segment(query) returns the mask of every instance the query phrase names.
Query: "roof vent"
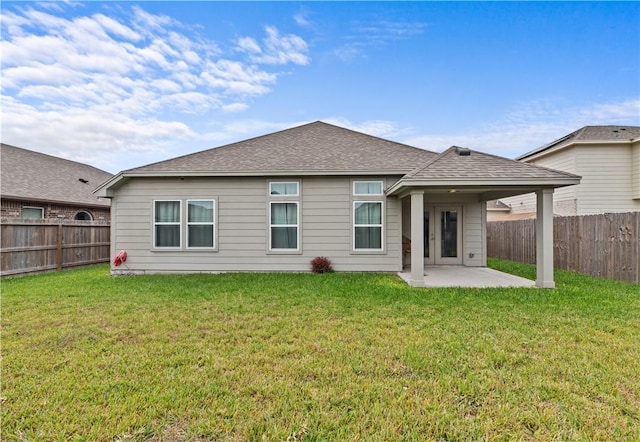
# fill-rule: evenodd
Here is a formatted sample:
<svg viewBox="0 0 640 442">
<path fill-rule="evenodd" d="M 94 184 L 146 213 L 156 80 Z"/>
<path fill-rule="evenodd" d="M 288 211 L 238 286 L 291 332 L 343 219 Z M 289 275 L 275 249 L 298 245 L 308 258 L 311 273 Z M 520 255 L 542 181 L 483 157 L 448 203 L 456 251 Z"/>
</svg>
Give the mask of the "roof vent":
<svg viewBox="0 0 640 442">
<path fill-rule="evenodd" d="M 470 156 L 471 154 L 471 150 L 467 148 L 457 147 L 455 149 L 457 154 L 460 156 Z"/>
</svg>

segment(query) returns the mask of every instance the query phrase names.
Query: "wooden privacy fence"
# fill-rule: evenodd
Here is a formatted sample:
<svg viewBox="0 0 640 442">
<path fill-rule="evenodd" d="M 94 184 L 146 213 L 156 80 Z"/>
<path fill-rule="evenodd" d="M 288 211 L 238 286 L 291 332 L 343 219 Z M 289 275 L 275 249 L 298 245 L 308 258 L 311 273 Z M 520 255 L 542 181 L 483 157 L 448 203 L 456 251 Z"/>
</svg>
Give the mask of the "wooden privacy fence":
<svg viewBox="0 0 640 442">
<path fill-rule="evenodd" d="M 554 268 L 575 271 L 579 273 L 623 281 L 640 283 L 640 212 L 631 212 L 554 218 Z M 527 263 L 536 263 L 536 239 L 534 219 L 512 221 L 499 221 L 487 223 L 487 255 L 491 257 Z"/>
<path fill-rule="evenodd" d="M 6 276 L 53 270 L 60 270 L 64 268 L 100 263 L 109 261 L 110 247 L 110 224 L 86 222 L 71 222 L 67 221 L 60 223 L 39 222 L 35 223 L 24 220 L 2 220 L 1 228 L 0 271 L 0 276 Z"/>
</svg>

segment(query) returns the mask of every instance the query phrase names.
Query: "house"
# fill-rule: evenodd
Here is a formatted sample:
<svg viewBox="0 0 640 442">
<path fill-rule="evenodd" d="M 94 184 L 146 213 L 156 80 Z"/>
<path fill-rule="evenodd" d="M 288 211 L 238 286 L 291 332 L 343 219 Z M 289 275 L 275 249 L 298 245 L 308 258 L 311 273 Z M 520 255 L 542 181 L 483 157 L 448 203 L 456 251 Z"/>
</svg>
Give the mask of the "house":
<svg viewBox="0 0 640 442">
<path fill-rule="evenodd" d="M 524 163 L 561 170 L 582 176 L 580 184 L 559 189 L 554 196 L 554 214 L 562 216 L 586 215 L 619 212 L 640 211 L 640 126 L 586 126 L 553 142 L 520 156 L 517 160 Z M 499 200 L 509 208 L 508 212 L 493 215 L 492 220 L 504 220 L 535 216 L 536 199 L 534 194 L 526 194 Z"/>
<path fill-rule="evenodd" d="M 400 272 L 406 263 L 410 269 L 410 285 L 425 286 L 425 265 L 486 266 L 486 201 L 533 191 L 537 193 L 541 216 L 537 226 L 540 245 L 537 286 L 553 287 L 552 225 L 551 210 L 554 189 L 579 183 L 579 177 L 455 146 L 439 154 L 320 122 L 314 122 L 278 132 L 121 172 L 95 190 L 98 196 L 112 199 L 112 256 L 124 249 L 129 257 L 121 266 L 112 266 L 112 274 L 247 271 L 309 271 L 310 260 L 318 256 L 329 256 L 336 271 L 365 271 Z M 410 241 L 410 253 L 403 252 L 403 237 Z"/>
<path fill-rule="evenodd" d="M 112 174 L 88 165 L 1 143 L 0 148 L 1 179 L 0 188 L 1 210 L 0 215 L 1 219 L 55 219 L 110 222 L 110 200 L 96 197 L 92 192 L 96 187 L 111 178 Z"/>
</svg>

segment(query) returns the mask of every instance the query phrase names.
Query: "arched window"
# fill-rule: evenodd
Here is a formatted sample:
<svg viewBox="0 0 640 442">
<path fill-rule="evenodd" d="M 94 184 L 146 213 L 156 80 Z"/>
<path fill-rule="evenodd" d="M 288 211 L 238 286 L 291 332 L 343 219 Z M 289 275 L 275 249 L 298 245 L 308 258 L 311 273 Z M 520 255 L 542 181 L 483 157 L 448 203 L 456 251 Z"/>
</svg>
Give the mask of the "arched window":
<svg viewBox="0 0 640 442">
<path fill-rule="evenodd" d="M 92 215 L 85 211 L 81 211 L 77 213 L 74 218 L 75 220 L 86 221 L 92 221 Z"/>
</svg>

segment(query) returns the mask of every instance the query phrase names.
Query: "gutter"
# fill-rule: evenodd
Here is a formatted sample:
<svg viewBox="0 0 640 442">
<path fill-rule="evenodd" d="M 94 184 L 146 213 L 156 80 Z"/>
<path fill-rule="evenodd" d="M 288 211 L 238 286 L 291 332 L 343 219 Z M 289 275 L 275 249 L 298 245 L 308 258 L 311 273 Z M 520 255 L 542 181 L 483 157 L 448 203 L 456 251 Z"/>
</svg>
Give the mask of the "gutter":
<svg viewBox="0 0 640 442">
<path fill-rule="evenodd" d="M 556 188 L 579 184 L 581 178 L 577 176 L 573 177 L 559 178 L 526 179 L 500 178 L 469 180 L 448 178 L 444 179 L 420 180 L 401 180 L 389 187 L 386 191 L 386 195 L 394 195 L 405 189 L 420 187 L 427 188 L 434 190 L 439 190 L 455 188 L 456 189 L 470 189 L 477 188 L 488 189 L 504 187 L 549 187 Z"/>
<path fill-rule="evenodd" d="M 10 200 L 30 202 L 63 205 L 73 205 L 83 207 L 87 207 L 103 209 L 110 209 L 110 201 L 106 201 L 102 204 L 94 202 L 77 201 L 61 200 L 55 200 L 43 198 L 29 197 L 13 195 L 0 195 L 0 199 L 5 200 Z M 96 199 L 100 199 L 99 195 Z"/>
<path fill-rule="evenodd" d="M 406 169 L 402 170 L 364 170 L 360 171 L 348 170 L 290 170 L 270 171 L 266 170 L 246 171 L 163 171 L 135 171 L 129 172 L 125 171 L 119 173 L 95 189 L 93 193 L 99 197 L 112 198 L 112 190 L 116 188 L 122 183 L 132 178 L 175 178 L 198 177 L 216 178 L 235 177 L 269 177 L 336 176 L 350 176 L 354 177 L 365 176 L 391 176 L 395 175 L 400 177 L 405 175 L 411 171 L 411 169 Z"/>
</svg>

